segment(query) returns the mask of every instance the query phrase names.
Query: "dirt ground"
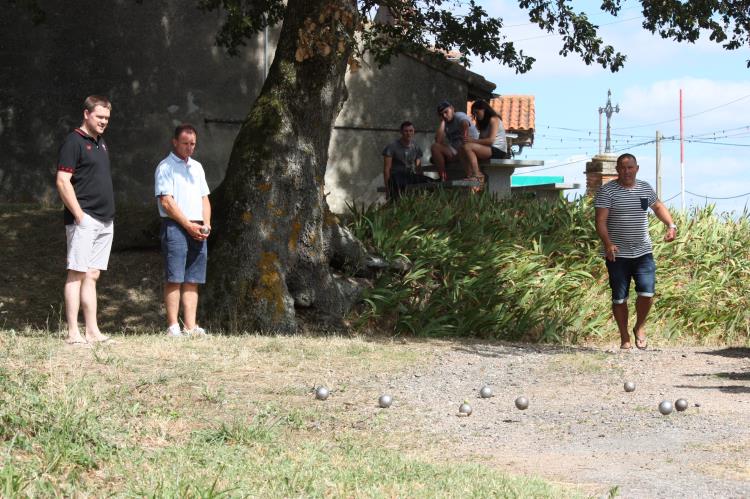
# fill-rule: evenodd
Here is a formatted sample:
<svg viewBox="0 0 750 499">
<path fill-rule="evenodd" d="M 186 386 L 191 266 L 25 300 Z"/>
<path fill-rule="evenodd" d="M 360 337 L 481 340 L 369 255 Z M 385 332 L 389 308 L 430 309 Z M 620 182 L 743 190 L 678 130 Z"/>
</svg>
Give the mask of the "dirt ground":
<svg viewBox="0 0 750 499">
<path fill-rule="evenodd" d="M 398 377 L 373 380 L 390 387 L 399 410 L 393 426 L 411 425 L 417 431 L 454 442 L 455 458 L 483 462 L 508 472 L 539 475 L 551 481 L 578 486 L 586 492 L 600 497 L 616 491 L 620 497 L 750 497 L 750 348 L 663 348 L 627 353 L 597 348 L 571 348 L 467 343 L 444 345 L 437 350 L 436 361 Z M 689 409 L 664 416 L 657 410 L 661 400 L 688 399 Z M 457 416 L 458 406 L 465 398 L 474 409 L 470 417 Z M 519 411 L 513 401 L 522 394 L 531 401 L 528 410 Z M 494 396 L 485 400 L 477 394 L 483 385 L 491 386 Z M 623 383 L 632 380 L 636 385 L 635 392 L 625 393 Z M 435 448 L 436 457 L 444 454 L 445 448 Z"/>
<path fill-rule="evenodd" d="M 0 288 L 0 328 L 22 330 L 26 328 L 58 330 L 63 322 L 63 287 L 66 273 L 65 268 L 66 241 L 61 208 L 42 209 L 31 205 L 0 205 L 0 264 L 6 274 L 6 281 Z M 105 330 L 134 328 L 147 329 L 161 327 L 162 308 L 161 299 L 162 262 L 158 249 L 158 218 L 155 206 L 124 207 L 118 206 L 118 221 L 115 226 L 115 235 L 108 270 L 102 273 L 98 285 L 100 326 Z"/>
<path fill-rule="evenodd" d="M 389 390 L 395 401 L 384 422 L 395 429 L 411 428 L 422 444 L 417 446 L 440 459 L 453 455 L 455 459 L 481 462 L 511 473 L 538 475 L 552 481 L 572 485 L 598 497 L 616 493 L 623 497 L 750 497 L 750 348 L 658 347 L 625 353 L 597 346 L 574 348 L 444 341 L 430 342 L 425 362 L 403 373 L 373 372 L 356 390 L 366 392 Z M 65 242 L 60 210 L 4 206 L 0 216 L 1 262 L 8 278 L 0 290 L 0 329 L 38 328 L 58 331 L 61 321 Z M 100 321 L 104 330 L 161 329 L 161 262 L 157 247 L 154 207 L 130 212 L 131 223 L 117 226 L 110 267 L 100 280 Z M 660 400 L 688 399 L 689 409 L 663 416 L 656 410 Z M 474 407 L 470 417 L 457 416 L 458 405 L 465 399 Z M 521 394 L 530 399 L 528 410 L 519 412 L 512 402 Z M 494 398 L 480 399 L 477 393 L 484 384 L 493 388 Z M 635 381 L 636 391 L 627 394 L 623 389 L 624 381 Z M 424 348 L 424 343 L 404 340 L 404 348 Z M 371 406 L 361 414 L 365 420 L 372 411 Z"/>
</svg>

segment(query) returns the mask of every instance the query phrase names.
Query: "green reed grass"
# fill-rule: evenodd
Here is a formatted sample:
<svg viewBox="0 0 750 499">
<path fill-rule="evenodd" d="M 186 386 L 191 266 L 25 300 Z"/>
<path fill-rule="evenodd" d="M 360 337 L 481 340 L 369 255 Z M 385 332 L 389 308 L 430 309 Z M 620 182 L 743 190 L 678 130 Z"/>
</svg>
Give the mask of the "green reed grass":
<svg viewBox="0 0 750 499">
<path fill-rule="evenodd" d="M 357 236 L 390 259 L 405 258 L 412 264 L 409 272 L 385 272 L 366 296 L 367 310 L 360 316 L 362 321 L 388 320 L 396 333 L 570 342 L 612 337 L 614 326 L 610 318 L 609 286 L 594 223 L 594 209 L 589 199 L 567 200 L 498 199 L 488 195 L 468 195 L 458 192 L 440 191 L 413 195 L 383 207 L 353 207 L 351 226 Z M 650 229 L 657 266 L 657 300 L 650 319 L 651 327 L 659 330 L 667 341 L 748 343 L 750 323 L 750 216 L 747 212 L 737 216 L 717 215 L 711 206 L 682 215 L 673 214 L 680 229 L 676 242 L 664 243 L 665 226 L 651 215 Z"/>
</svg>

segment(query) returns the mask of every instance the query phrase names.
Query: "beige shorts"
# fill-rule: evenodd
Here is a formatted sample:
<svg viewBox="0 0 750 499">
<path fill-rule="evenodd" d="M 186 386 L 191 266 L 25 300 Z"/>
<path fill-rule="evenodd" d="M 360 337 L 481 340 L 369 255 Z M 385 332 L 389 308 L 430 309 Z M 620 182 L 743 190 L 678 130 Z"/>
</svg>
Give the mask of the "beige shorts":
<svg viewBox="0 0 750 499">
<path fill-rule="evenodd" d="M 66 225 L 67 247 L 67 269 L 85 273 L 90 269 L 107 270 L 114 230 L 112 221 L 102 222 L 85 213 L 80 225 L 72 224 Z"/>
</svg>

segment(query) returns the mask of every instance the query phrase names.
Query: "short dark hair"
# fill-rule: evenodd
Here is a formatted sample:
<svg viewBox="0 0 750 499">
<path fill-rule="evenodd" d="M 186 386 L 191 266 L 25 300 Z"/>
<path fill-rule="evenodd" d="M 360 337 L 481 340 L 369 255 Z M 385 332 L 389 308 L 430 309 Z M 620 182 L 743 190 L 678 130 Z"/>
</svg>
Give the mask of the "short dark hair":
<svg viewBox="0 0 750 499">
<path fill-rule="evenodd" d="M 400 128 L 399 126 L 400 131 L 403 131 L 404 128 L 410 126 L 414 126 L 412 122 L 408 121 L 405 121 L 401 123 Z"/>
<path fill-rule="evenodd" d="M 197 136 L 197 132 L 194 126 L 188 123 L 184 123 L 177 126 L 175 129 L 173 139 L 178 140 L 181 134 L 186 132 Z"/>
<path fill-rule="evenodd" d="M 628 153 L 625 153 L 620 155 L 617 159 L 616 163 L 618 166 L 620 165 L 622 160 L 627 159 L 632 159 L 637 166 L 637 161 L 636 157 L 632 154 Z"/>
<path fill-rule="evenodd" d="M 443 111 L 448 108 L 453 106 L 452 105 L 449 101 L 445 100 L 447 101 L 442 101 L 437 107 L 437 113 L 439 114 L 443 112 Z"/>
<path fill-rule="evenodd" d="M 94 110 L 96 106 L 100 106 L 112 110 L 112 105 L 108 98 L 103 96 L 97 95 L 89 95 L 84 101 L 84 109 L 90 113 Z"/>
</svg>

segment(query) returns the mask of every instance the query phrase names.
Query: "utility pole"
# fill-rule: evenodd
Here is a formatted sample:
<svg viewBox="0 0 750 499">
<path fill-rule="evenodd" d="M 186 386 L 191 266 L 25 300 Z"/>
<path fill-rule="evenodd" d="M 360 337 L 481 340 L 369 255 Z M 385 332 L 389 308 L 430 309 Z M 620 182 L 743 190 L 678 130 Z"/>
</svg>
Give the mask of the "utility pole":
<svg viewBox="0 0 750 499">
<path fill-rule="evenodd" d="M 660 201 L 662 198 L 662 189 L 661 166 L 661 142 L 663 137 L 660 131 L 656 131 L 656 189 L 657 197 Z"/>
<path fill-rule="evenodd" d="M 606 116 L 607 120 L 606 131 L 606 136 L 605 153 L 611 153 L 611 126 L 610 122 L 611 118 L 614 113 L 619 113 L 619 104 L 614 107 L 611 104 L 611 89 L 608 89 L 608 99 L 605 107 L 599 107 L 600 123 L 601 123 L 601 116 L 603 112 Z M 601 124 L 600 125 L 600 153 L 601 151 Z"/>
</svg>

